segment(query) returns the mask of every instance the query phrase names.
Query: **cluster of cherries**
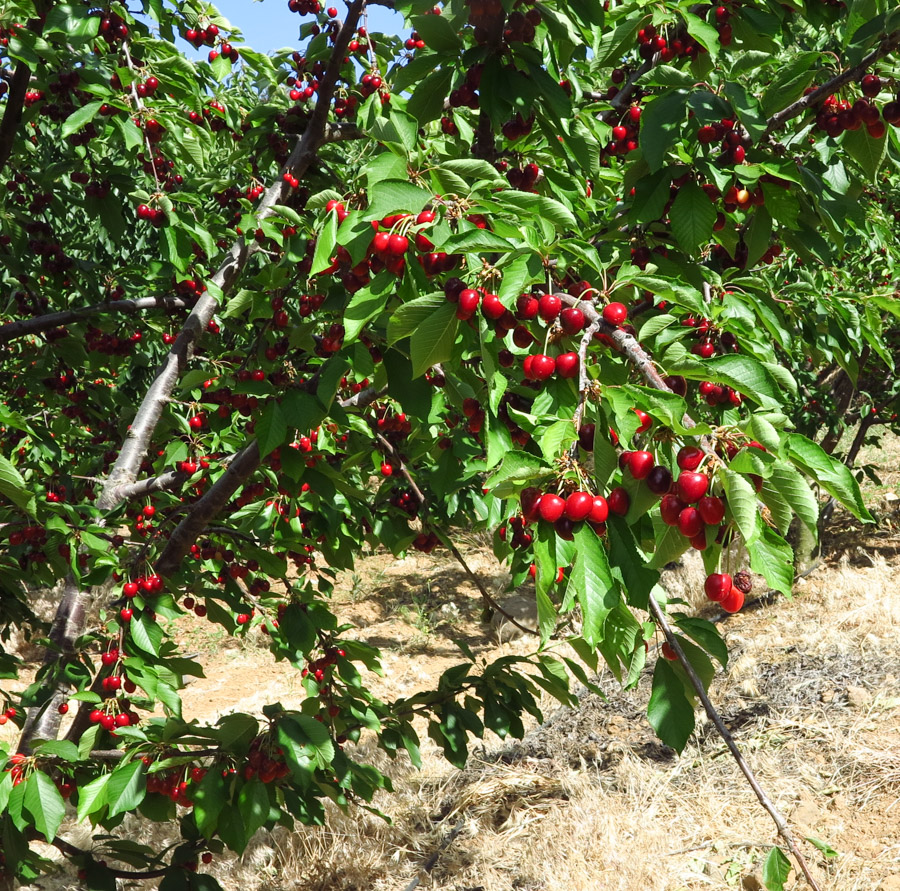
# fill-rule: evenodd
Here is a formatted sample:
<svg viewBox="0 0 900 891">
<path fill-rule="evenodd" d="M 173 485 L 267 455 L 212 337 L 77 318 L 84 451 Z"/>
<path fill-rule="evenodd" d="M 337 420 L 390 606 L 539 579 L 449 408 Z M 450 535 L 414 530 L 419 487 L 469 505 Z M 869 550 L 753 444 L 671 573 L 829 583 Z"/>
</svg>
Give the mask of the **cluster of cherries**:
<svg viewBox="0 0 900 891">
<path fill-rule="evenodd" d="M 883 138 L 886 132 L 886 124 L 900 126 L 900 102 L 896 99 L 888 101 L 883 107 L 880 114 L 878 109 L 870 100 L 876 98 L 882 90 L 884 85 L 880 77 L 869 72 L 860 79 L 859 86 L 863 95 L 853 102 L 830 95 L 825 98 L 815 117 L 815 126 L 832 138 L 836 138 L 846 131 L 859 129 L 864 125 L 870 137 L 877 139 Z M 811 87 L 806 93 L 813 92 Z"/>
<path fill-rule="evenodd" d="M 745 597 L 752 589 L 752 580 L 750 574 L 745 571 L 740 571 L 733 577 L 726 573 L 712 573 L 706 579 L 704 585 L 705 594 L 710 601 L 717 602 L 728 612 L 733 613 L 739 611 L 744 605 Z"/>
</svg>

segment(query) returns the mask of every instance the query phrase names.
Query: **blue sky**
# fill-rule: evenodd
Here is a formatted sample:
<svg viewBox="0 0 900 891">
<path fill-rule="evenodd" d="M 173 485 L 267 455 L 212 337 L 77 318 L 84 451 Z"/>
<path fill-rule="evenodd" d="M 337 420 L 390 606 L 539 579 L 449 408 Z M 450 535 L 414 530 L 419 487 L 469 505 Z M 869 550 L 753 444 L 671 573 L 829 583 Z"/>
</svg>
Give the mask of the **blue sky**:
<svg viewBox="0 0 900 891">
<path fill-rule="evenodd" d="M 287 0 L 264 0 L 258 3 L 251 0 L 213 0 L 214 4 L 231 23 L 242 31 L 247 45 L 258 51 L 266 52 L 295 45 L 298 40 L 300 24 L 311 17 L 290 12 L 287 7 Z M 401 16 L 380 6 L 372 5 L 368 12 L 369 30 L 399 33 L 404 25 Z M 340 0 L 326 0 L 326 6 L 334 5 L 341 15 L 346 9 L 346 4 Z"/>
</svg>

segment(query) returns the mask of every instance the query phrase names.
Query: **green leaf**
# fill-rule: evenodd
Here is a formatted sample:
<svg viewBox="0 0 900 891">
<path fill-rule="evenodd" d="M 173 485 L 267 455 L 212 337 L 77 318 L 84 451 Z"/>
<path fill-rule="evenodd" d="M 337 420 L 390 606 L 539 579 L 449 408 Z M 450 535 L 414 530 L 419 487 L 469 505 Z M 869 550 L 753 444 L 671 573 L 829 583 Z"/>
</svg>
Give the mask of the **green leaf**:
<svg viewBox="0 0 900 891">
<path fill-rule="evenodd" d="M 449 303 L 444 303 L 419 325 L 410 337 L 410 358 L 412 363 L 413 377 L 418 377 L 435 364 L 446 361 L 451 357 L 458 327 L 458 320 L 456 316 L 456 305 Z"/>
<path fill-rule="evenodd" d="M 227 803 L 225 780 L 219 770 L 212 769 L 207 771 L 200 783 L 193 789 L 192 798 L 194 805 L 193 812 L 199 831 L 207 838 L 211 838 L 215 831 L 220 813 Z"/>
<path fill-rule="evenodd" d="M 418 32 L 428 48 L 438 53 L 451 55 L 455 56 L 462 52 L 463 46 L 462 41 L 447 16 L 443 15 L 418 15 L 411 18 L 412 27 Z"/>
<path fill-rule="evenodd" d="M 107 773 L 99 776 L 79 788 L 78 797 L 77 819 L 80 823 L 89 815 L 98 811 L 107 804 L 107 787 L 112 774 Z"/>
<path fill-rule="evenodd" d="M 432 73 L 417 85 L 407 105 L 408 112 L 415 117 L 419 124 L 424 125 L 439 118 L 443 111 L 445 100 L 452 82 L 454 72 L 452 68 L 443 68 Z M 442 16 L 428 16 L 423 18 L 444 21 Z"/>
<path fill-rule="evenodd" d="M 394 312 L 388 321 L 387 338 L 389 346 L 408 336 L 437 310 L 441 306 L 447 303 L 446 296 L 441 292 L 423 296 L 405 303 Z"/>
<path fill-rule="evenodd" d="M 797 516 L 812 533 L 817 536 L 818 526 L 819 506 L 818 501 L 802 474 L 792 465 L 779 461 L 772 467 L 770 476 L 766 483 L 778 492 Z"/>
<path fill-rule="evenodd" d="M 80 760 L 78 748 L 74 743 L 68 740 L 44 740 L 34 747 L 35 753 L 47 757 L 57 757 L 67 761 L 76 761 Z"/>
<path fill-rule="evenodd" d="M 367 287 L 362 288 L 353 295 L 343 314 L 343 322 L 345 329 L 344 345 L 348 345 L 356 339 L 365 326 L 383 310 L 396 286 L 396 279 L 387 272 L 382 272 L 377 275 Z"/>
<path fill-rule="evenodd" d="M 572 230 L 578 230 L 579 225 L 573 213 L 564 205 L 560 201 L 547 197 L 542 196 L 539 201 L 537 208 L 542 218 L 549 221 L 561 231 Z"/>
<path fill-rule="evenodd" d="M 305 715 L 293 714 L 281 718 L 278 723 L 278 740 L 284 751 L 286 760 L 296 777 L 309 772 L 317 766 L 326 767 L 331 764 L 335 756 L 334 746 L 327 728 L 321 723 Z"/>
<path fill-rule="evenodd" d="M 111 774 L 107 788 L 107 799 L 109 808 L 108 817 L 113 817 L 118 814 L 133 811 L 144 798 L 146 793 L 146 780 L 143 761 L 137 760 L 117 767 Z"/>
<path fill-rule="evenodd" d="M 442 162 L 441 167 L 456 175 L 476 180 L 487 180 L 506 185 L 506 181 L 491 163 L 481 159 L 469 158 L 461 158 Z"/>
<path fill-rule="evenodd" d="M 145 652 L 155 656 L 159 655 L 163 634 L 162 630 L 158 623 L 143 615 L 136 615 L 129 624 L 129 628 L 133 644 Z"/>
<path fill-rule="evenodd" d="M 270 808 L 268 788 L 258 779 L 254 778 L 246 783 L 240 791 L 237 804 L 242 818 L 248 839 L 265 824 L 268 818 Z"/>
<path fill-rule="evenodd" d="M 286 442 L 288 431 L 288 426 L 278 400 L 272 399 L 266 406 L 258 420 L 255 429 L 261 459 L 266 456 Z"/>
<path fill-rule="evenodd" d="M 332 210 L 328 215 L 324 226 L 318 237 L 310 271 L 310 275 L 317 275 L 332 264 L 332 254 L 336 245 L 337 223 L 337 214 Z"/>
<path fill-rule="evenodd" d="M 806 842 L 807 841 L 819 850 L 828 859 L 833 859 L 839 856 L 838 852 L 825 842 L 819 839 L 812 837 L 805 837 Z"/>
<path fill-rule="evenodd" d="M 669 150 L 683 131 L 688 94 L 685 90 L 675 90 L 655 98 L 646 104 L 641 119 L 640 138 L 640 146 L 651 173 L 659 170 Z"/>
<path fill-rule="evenodd" d="M 16 469 L 4 456 L 0 455 L 0 494 L 24 511 L 33 516 L 35 511 L 34 496 L 26 487 L 25 481 Z"/>
<path fill-rule="evenodd" d="M 868 181 L 874 181 L 887 153 L 888 139 L 886 135 L 880 138 L 876 138 L 870 135 L 866 126 L 862 125 L 857 130 L 849 130 L 845 132 L 841 145 L 859 165 Z"/>
<path fill-rule="evenodd" d="M 567 601 L 574 595 L 582 610 L 583 624 L 582 637 L 594 647 L 599 641 L 605 620 L 610 611 L 620 602 L 618 588 L 612 576 L 606 551 L 597 535 L 589 525 L 583 524 L 575 535 L 577 555 L 569 577 L 566 595 Z"/>
<path fill-rule="evenodd" d="M 496 498 L 507 498 L 516 493 L 522 488 L 522 484 L 550 472 L 549 467 L 539 458 L 528 453 L 516 450 L 511 450 L 504 456 L 500 466 L 490 478 L 483 484 Z"/>
<path fill-rule="evenodd" d="M 758 510 L 756 493 L 753 485 L 743 476 L 729 469 L 725 469 L 721 476 L 725 491 L 729 510 L 745 542 L 749 544 L 756 536 Z"/>
<path fill-rule="evenodd" d="M 433 200 L 433 195 L 429 192 L 402 180 L 385 179 L 374 184 L 370 190 L 370 204 L 364 213 L 367 220 L 380 220 L 386 216 L 402 212 L 417 213 Z"/>
<path fill-rule="evenodd" d="M 788 878 L 792 868 L 789 860 L 782 850 L 776 846 L 770 852 L 763 865 L 763 882 L 769 891 L 784 891 L 784 885 Z"/>
<path fill-rule="evenodd" d="M 614 569 L 614 574 L 621 576 L 624 591 L 629 605 L 645 610 L 651 592 L 658 582 L 660 575 L 658 571 L 649 567 L 646 557 L 639 549 L 634 536 L 633 528 L 627 524 L 623 518 L 611 515 L 606 523 L 609 543 L 610 562 Z"/>
<path fill-rule="evenodd" d="M 764 576 L 769 587 L 790 597 L 793 581 L 793 552 L 790 546 L 779 534 L 765 523 L 762 517 L 757 516 L 757 535 L 754 540 L 746 545 L 750 558 L 751 569 Z"/>
<path fill-rule="evenodd" d="M 476 228 L 450 236 L 435 248 L 449 254 L 458 253 L 480 252 L 505 253 L 514 249 L 512 244 L 505 239 L 485 229 Z"/>
<path fill-rule="evenodd" d="M 85 125 L 94 119 L 104 102 L 98 100 L 87 104 L 78 109 L 65 120 L 61 129 L 61 137 L 65 138 L 77 132 Z"/>
<path fill-rule="evenodd" d="M 658 658 L 655 666 L 652 681 L 652 688 L 647 710 L 648 720 L 662 742 L 681 753 L 694 729 L 695 723 L 693 708 L 685 693 L 684 685 L 666 659 Z"/>
<path fill-rule="evenodd" d="M 803 470 L 807 473 L 858 519 L 873 523 L 873 518 L 865 506 L 857 481 L 847 467 L 829 455 L 817 444 L 799 434 L 788 434 L 784 444 L 788 457 Z"/>
<path fill-rule="evenodd" d="M 52 842 L 65 816 L 65 802 L 55 783 L 42 770 L 35 770 L 28 778 L 25 783 L 23 803 L 24 807 L 32 817 L 34 827 L 48 842 Z"/>
<path fill-rule="evenodd" d="M 713 623 L 701 618 L 688 616 L 676 613 L 673 617 L 676 625 L 684 634 L 691 638 L 708 652 L 725 668 L 728 661 L 728 653 L 727 646 Z"/>
</svg>

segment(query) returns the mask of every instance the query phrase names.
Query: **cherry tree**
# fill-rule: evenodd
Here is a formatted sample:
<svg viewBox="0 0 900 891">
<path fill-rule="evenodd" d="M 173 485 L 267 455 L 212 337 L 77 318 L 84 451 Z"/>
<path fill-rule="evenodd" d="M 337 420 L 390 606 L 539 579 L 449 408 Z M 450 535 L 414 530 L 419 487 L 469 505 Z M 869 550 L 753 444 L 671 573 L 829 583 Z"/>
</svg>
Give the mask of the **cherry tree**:
<svg viewBox="0 0 900 891">
<path fill-rule="evenodd" d="M 288 0 L 300 39 L 271 57 L 243 45 L 238 28 L 201 0 L 143 0 L 139 12 L 120 4 L 14 0 L 0 18 L 0 160 L 6 184 L 0 211 L 0 338 L 4 372 L 0 422 L 0 667 L 0 723 L 14 723 L 19 738 L 0 747 L 0 870 L 27 881 L 47 867 L 33 841 L 54 844 L 78 867 L 85 888 L 113 888 L 117 878 L 163 878 L 162 889 L 219 887 L 197 867 L 225 848 L 240 853 L 260 828 L 324 821 L 325 805 L 363 806 L 390 783 L 353 748 L 363 734 L 418 764 L 422 727 L 455 766 L 465 763 L 470 738 L 521 736 L 543 693 L 574 706 L 571 679 L 595 690 L 601 665 L 625 687 L 652 673 L 648 718 L 663 741 L 680 752 L 691 735 L 698 703 L 709 712 L 812 886 L 802 850 L 744 762 L 705 691 L 729 655 L 715 624 L 665 594 L 659 572 L 690 548 L 703 556 L 706 596 L 729 613 L 742 609 L 757 574 L 771 590 L 791 594 L 795 542 L 818 535 L 822 503 L 869 522 L 852 465 L 875 424 L 896 424 L 894 251 L 900 111 L 894 88 L 900 14 L 884 2 L 677 3 L 457 0 L 445 6 L 393 0 L 408 27 L 403 34 L 370 33 L 365 0 L 325 9 L 315 0 Z M 447 553 L 460 562 L 492 610 L 505 612 L 466 563 L 455 530 L 486 529 L 514 587 L 533 588 L 539 625 L 531 655 L 479 663 L 466 651 L 435 689 L 386 703 L 366 687 L 380 656 L 337 620 L 328 602 L 337 577 L 365 547 Z M 302 701 L 206 723 L 183 711 L 179 691 L 203 666 L 179 650 L 171 622 L 189 612 L 240 638 L 257 628 L 302 677 Z M 116 831 L 128 813 L 173 826 L 181 841 L 159 853 Z M 14 630 L 41 640 L 47 655 L 31 683 L 15 683 L 23 667 L 8 642 Z M 103 830 L 91 850 L 78 849 L 57 834 L 67 814 Z M 791 863 L 777 846 L 765 865 L 770 889 L 782 888 Z M 57 615 L 47 627 L 32 612 L 37 589 L 54 591 Z"/>
</svg>

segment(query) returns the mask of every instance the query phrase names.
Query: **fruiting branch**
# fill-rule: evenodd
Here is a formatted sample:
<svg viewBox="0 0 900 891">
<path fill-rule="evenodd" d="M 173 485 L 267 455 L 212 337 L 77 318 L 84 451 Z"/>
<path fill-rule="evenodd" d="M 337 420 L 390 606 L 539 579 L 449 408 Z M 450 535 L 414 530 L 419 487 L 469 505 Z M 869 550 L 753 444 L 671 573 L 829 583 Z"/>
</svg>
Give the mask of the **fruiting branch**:
<svg viewBox="0 0 900 891">
<path fill-rule="evenodd" d="M 669 645 L 675 653 L 708 715 L 748 782 L 760 803 L 774 821 L 779 833 L 797 862 L 811 888 L 815 891 L 821 891 L 794 839 L 791 831 L 785 819 L 761 787 L 752 770 L 745 760 L 732 735 L 709 698 L 702 682 L 684 652 L 666 617 L 664 611 L 651 593 L 648 607 L 656 622 L 662 630 Z"/>
<path fill-rule="evenodd" d="M 764 137 L 810 107 L 815 105 L 848 83 L 858 80 L 862 74 L 876 62 L 894 51 L 900 44 L 900 31 L 894 31 L 889 35 L 885 35 L 878 47 L 867 55 L 856 65 L 842 72 L 774 115 L 768 119 Z"/>
<path fill-rule="evenodd" d="M 74 309 L 37 316 L 27 319 L 10 322 L 0 326 L 0 344 L 6 343 L 19 337 L 41 333 L 66 324 L 106 313 L 134 313 L 153 308 L 172 309 L 185 308 L 191 305 L 185 298 L 173 296 L 108 301 Z"/>
</svg>

